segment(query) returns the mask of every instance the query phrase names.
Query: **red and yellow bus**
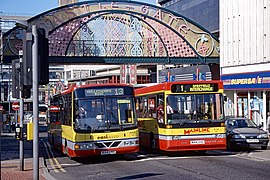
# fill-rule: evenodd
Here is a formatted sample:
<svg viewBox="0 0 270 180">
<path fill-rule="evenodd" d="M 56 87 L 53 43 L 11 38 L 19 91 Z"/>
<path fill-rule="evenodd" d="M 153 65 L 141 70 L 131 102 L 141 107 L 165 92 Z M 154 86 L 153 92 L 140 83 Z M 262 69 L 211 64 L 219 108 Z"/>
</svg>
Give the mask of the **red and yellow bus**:
<svg viewBox="0 0 270 180">
<path fill-rule="evenodd" d="M 100 155 L 135 153 L 139 150 L 139 136 L 137 124 L 137 119 L 135 111 L 135 103 L 134 89 L 132 86 L 120 84 L 97 84 L 93 85 L 84 85 L 72 87 L 72 88 L 54 96 L 50 103 L 51 107 L 50 114 L 50 118 L 48 134 L 49 141 L 51 145 L 71 157 L 97 156 Z"/>
<path fill-rule="evenodd" d="M 223 83 L 220 81 L 185 81 L 181 82 L 168 82 L 141 88 L 135 90 L 136 102 L 136 106 L 138 121 L 140 141 L 140 145 L 151 148 L 154 150 L 169 151 L 199 151 L 204 152 L 208 150 L 226 149 L 226 132 L 224 120 L 222 120 L 222 116 L 224 110 L 223 105 Z"/>
</svg>

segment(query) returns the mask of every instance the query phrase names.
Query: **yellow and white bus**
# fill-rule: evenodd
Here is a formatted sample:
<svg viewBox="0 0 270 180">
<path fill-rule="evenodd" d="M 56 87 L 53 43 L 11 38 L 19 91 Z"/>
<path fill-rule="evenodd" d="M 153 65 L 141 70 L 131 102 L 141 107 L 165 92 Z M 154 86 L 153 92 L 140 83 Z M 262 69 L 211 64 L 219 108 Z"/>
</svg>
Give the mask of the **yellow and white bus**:
<svg viewBox="0 0 270 180">
<path fill-rule="evenodd" d="M 94 85 L 88 85 L 76 86 L 64 91 L 60 94 L 55 95 L 51 101 L 50 112 L 50 118 L 48 134 L 49 141 L 51 145 L 57 148 L 70 157 L 76 157 L 93 156 L 115 154 L 120 154 L 133 153 L 139 151 L 138 133 L 137 120 L 135 110 L 135 102 L 134 89 L 132 86 L 120 84 L 96 84 Z"/>
<path fill-rule="evenodd" d="M 207 150 L 222 149 L 226 149 L 226 132 L 224 120 L 221 119 L 223 112 L 223 83 L 220 81 L 186 81 L 182 82 L 169 82 L 147 87 L 139 88 L 135 90 L 136 102 L 140 140 L 140 145 L 151 148 L 155 150 L 168 151 L 199 151 L 204 152 Z"/>
</svg>

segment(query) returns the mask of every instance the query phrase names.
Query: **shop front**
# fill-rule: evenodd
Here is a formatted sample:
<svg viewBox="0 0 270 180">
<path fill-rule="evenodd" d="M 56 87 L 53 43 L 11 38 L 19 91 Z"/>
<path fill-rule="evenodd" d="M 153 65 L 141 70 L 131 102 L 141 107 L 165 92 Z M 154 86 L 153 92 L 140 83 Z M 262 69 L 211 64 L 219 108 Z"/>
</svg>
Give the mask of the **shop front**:
<svg viewBox="0 0 270 180">
<path fill-rule="evenodd" d="M 225 115 L 228 116 L 246 117 L 251 119 L 258 125 L 262 125 L 264 130 L 266 127 L 267 112 L 270 112 L 270 71 L 263 71 L 261 72 L 244 73 L 230 74 L 225 74 L 221 75 L 221 79 L 224 84 L 225 96 L 227 97 L 225 103 Z"/>
</svg>

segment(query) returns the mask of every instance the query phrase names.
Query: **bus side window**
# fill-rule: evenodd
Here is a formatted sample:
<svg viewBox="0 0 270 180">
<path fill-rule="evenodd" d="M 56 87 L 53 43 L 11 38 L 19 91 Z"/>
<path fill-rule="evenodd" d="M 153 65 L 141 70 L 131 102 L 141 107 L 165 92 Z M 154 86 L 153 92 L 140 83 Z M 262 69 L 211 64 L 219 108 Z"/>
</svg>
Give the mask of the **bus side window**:
<svg viewBox="0 0 270 180">
<path fill-rule="evenodd" d="M 137 117 L 141 118 L 145 117 L 146 112 L 147 114 L 146 107 L 144 101 L 144 97 L 138 97 L 136 100 L 136 107 Z"/>
<path fill-rule="evenodd" d="M 143 97 L 143 106 L 142 113 L 142 117 L 145 118 L 149 117 L 149 106 L 148 108 L 149 105 L 148 104 L 147 97 Z"/>
<path fill-rule="evenodd" d="M 156 114 L 155 111 L 156 113 L 156 104 L 155 106 L 156 102 L 156 97 L 150 97 L 148 100 L 149 105 L 148 110 L 149 108 L 149 112 L 148 117 L 155 118 Z"/>
<path fill-rule="evenodd" d="M 164 118 L 164 109 L 165 111 L 164 106 L 164 94 L 160 93 L 162 94 L 158 94 L 157 97 L 156 101 L 155 103 L 157 104 L 157 108 L 155 108 L 156 118 L 157 118 L 159 123 L 165 123 Z"/>
<path fill-rule="evenodd" d="M 141 116 L 142 107 L 142 103 L 140 98 L 138 98 L 140 97 L 136 98 L 136 109 L 137 117 L 141 117 L 140 114 Z"/>
</svg>

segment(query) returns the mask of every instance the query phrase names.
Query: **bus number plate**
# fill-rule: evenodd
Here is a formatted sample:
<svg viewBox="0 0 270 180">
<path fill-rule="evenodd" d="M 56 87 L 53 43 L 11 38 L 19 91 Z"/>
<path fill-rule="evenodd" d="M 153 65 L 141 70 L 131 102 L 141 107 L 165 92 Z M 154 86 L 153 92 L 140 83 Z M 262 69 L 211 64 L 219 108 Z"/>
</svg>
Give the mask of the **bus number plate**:
<svg viewBox="0 0 270 180">
<path fill-rule="evenodd" d="M 191 139 L 190 144 L 205 144 L 205 141 L 203 140 L 192 140 Z"/>
<path fill-rule="evenodd" d="M 101 151 L 101 155 L 107 155 L 116 154 L 116 151 Z"/>
</svg>

